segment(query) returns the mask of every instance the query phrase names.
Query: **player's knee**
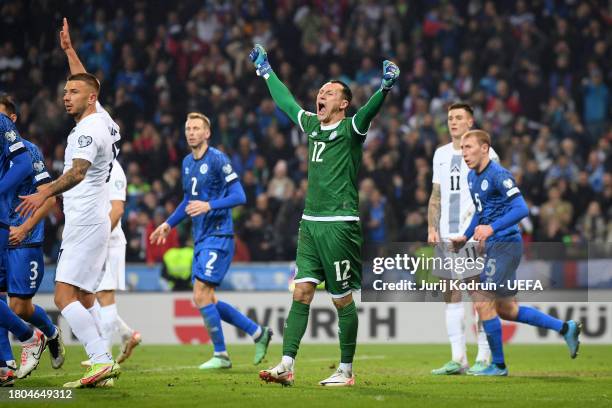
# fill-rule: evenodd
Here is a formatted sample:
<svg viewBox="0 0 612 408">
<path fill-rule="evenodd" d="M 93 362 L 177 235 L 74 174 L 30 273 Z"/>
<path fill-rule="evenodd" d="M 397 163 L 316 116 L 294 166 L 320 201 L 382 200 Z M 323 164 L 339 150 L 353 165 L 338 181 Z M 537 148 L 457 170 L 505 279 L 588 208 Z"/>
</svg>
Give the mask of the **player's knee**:
<svg viewBox="0 0 612 408">
<path fill-rule="evenodd" d="M 310 304 L 314 296 L 315 288 L 316 286 L 312 283 L 307 282 L 305 283 L 300 283 L 296 284 L 293 294 L 293 300 L 302 303 L 306 304 Z"/>
<path fill-rule="evenodd" d="M 341 309 L 347 306 L 353 301 L 352 294 L 350 294 L 346 296 L 341 298 L 332 298 L 333 303 L 336 308 L 337 309 Z"/>
<path fill-rule="evenodd" d="M 12 297 L 10 303 L 10 307 L 14 313 L 18 315 L 21 319 L 27 319 L 31 316 L 34 311 L 33 306 L 31 299 L 27 299 L 16 297 Z"/>
<path fill-rule="evenodd" d="M 194 292 L 193 296 L 194 302 L 199 308 L 204 307 L 212 303 L 215 303 L 215 298 L 214 289 L 207 287 L 201 287 L 197 288 L 194 288 Z"/>
</svg>

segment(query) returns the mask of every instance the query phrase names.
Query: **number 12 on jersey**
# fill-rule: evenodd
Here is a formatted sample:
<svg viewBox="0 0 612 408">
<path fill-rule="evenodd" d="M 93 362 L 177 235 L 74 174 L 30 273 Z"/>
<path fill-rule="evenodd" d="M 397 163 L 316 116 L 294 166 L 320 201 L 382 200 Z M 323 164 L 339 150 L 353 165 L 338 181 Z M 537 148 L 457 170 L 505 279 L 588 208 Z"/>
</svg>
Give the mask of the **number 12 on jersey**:
<svg viewBox="0 0 612 408">
<path fill-rule="evenodd" d="M 313 144 L 313 152 L 311 160 L 313 162 L 322 162 L 323 160 L 321 157 L 322 153 L 326 147 L 326 143 L 321 141 L 314 141 Z"/>
</svg>

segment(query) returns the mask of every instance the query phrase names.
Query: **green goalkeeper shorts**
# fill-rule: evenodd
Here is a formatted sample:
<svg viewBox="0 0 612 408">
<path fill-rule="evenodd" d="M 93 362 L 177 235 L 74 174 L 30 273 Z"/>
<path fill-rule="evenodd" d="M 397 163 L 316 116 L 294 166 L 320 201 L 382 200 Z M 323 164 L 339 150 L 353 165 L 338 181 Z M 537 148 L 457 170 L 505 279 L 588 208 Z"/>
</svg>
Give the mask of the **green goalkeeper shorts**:
<svg viewBox="0 0 612 408">
<path fill-rule="evenodd" d="M 360 223 L 356 221 L 346 222 L 348 221 L 328 222 L 301 220 L 299 231 L 296 263 L 297 271 L 294 283 L 311 282 L 318 284 L 325 281 L 326 290 L 335 298 L 341 298 L 346 296 L 354 290 L 360 290 L 362 269 L 361 249 L 363 241 Z"/>
</svg>

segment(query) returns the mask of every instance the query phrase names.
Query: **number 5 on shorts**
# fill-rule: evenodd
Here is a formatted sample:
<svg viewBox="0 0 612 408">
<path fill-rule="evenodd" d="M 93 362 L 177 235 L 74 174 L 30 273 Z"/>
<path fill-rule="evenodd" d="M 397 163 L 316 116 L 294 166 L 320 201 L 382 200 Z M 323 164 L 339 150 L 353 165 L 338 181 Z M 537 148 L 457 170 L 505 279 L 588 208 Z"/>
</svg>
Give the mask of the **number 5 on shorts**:
<svg viewBox="0 0 612 408">
<path fill-rule="evenodd" d="M 349 274 L 350 268 L 350 261 L 348 260 L 344 260 L 340 261 L 336 261 L 334 262 L 336 274 L 336 281 L 345 281 L 349 279 L 351 275 Z M 342 272 L 341 264 L 344 270 Z"/>
</svg>

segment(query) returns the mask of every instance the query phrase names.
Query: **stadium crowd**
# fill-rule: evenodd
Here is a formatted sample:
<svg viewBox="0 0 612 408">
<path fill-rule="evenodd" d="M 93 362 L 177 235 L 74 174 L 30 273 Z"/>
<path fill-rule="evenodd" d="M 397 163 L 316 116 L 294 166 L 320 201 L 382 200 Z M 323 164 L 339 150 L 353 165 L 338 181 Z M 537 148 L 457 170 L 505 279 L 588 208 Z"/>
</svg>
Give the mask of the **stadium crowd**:
<svg viewBox="0 0 612 408">
<path fill-rule="evenodd" d="M 364 150 L 360 182 L 362 220 L 366 241 L 425 241 L 427 233 L 427 208 L 431 185 L 431 165 L 434 148 L 450 141 L 446 129 L 446 106 L 460 100 L 473 104 L 477 126 L 490 132 L 503 164 L 512 170 L 530 206 L 531 216 L 521 224 L 526 238 L 541 241 L 612 241 L 612 129 L 611 125 L 612 47 L 612 1 L 437 1 L 311 0 L 185 1 L 161 2 L 105 0 L 31 1 L 8 0 L 1 3 L 0 90 L 12 94 L 19 107 L 18 127 L 23 136 L 40 145 L 54 174 L 62 172 L 65 139 L 72 126 L 60 100 L 68 68 L 57 38 L 63 15 L 70 21 L 73 42 L 84 65 L 102 81 L 101 100 L 122 128 L 121 160 L 128 178 L 128 200 L 123 224 L 128 240 L 128 262 L 159 262 L 166 248 L 186 243 L 190 227 L 182 225 L 163 248 L 149 245 L 147 237 L 154 227 L 163 221 L 182 198 L 180 163 L 187 150 L 183 129 L 186 113 L 200 110 L 212 119 L 212 144 L 228 153 L 247 193 L 247 204 L 235 211 L 239 261 L 293 260 L 307 183 L 308 152 L 305 137 L 273 103 L 262 81 L 258 81 L 247 54 L 255 42 L 266 45 L 272 66 L 304 108 L 314 110 L 315 93 L 329 77 L 348 82 L 354 93 L 353 108 L 361 106 L 379 85 L 383 58 L 393 59 L 402 69 L 401 78 L 369 131 Z M 46 253 L 52 260 L 61 239 L 62 214 L 59 207 L 48 220 Z"/>
</svg>

